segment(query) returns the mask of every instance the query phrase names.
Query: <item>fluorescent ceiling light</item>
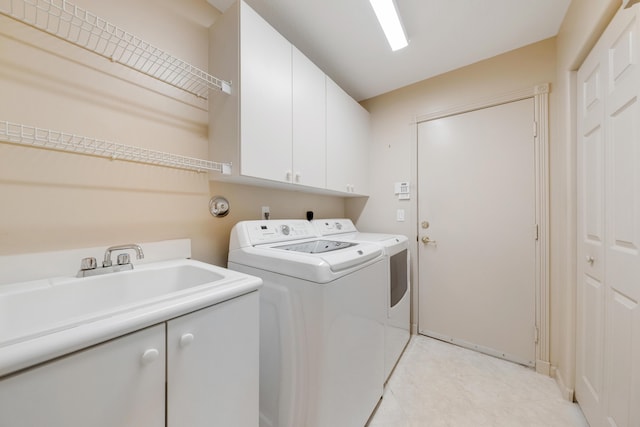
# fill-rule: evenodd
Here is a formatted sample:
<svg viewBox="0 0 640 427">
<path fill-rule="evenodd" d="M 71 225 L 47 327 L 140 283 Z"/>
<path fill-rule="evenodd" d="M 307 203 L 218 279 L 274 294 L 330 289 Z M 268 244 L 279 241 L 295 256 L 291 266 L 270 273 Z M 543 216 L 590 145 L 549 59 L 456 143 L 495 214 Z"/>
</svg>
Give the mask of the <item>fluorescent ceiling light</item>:
<svg viewBox="0 0 640 427">
<path fill-rule="evenodd" d="M 407 46 L 408 43 L 394 0 L 369 0 L 373 8 L 379 22 L 393 51 L 401 49 Z"/>
</svg>

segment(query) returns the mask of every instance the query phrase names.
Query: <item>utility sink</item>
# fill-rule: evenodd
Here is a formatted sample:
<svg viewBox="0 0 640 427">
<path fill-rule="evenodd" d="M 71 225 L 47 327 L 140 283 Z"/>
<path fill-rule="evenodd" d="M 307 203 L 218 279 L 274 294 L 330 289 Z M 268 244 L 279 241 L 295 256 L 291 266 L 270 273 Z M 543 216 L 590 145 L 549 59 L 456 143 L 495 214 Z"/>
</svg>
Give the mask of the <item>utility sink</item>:
<svg viewBox="0 0 640 427">
<path fill-rule="evenodd" d="M 14 347 L 22 349 L 55 356 L 63 347 L 72 350 L 112 338 L 255 290 L 262 284 L 260 279 L 220 267 L 192 260 L 183 259 L 138 265 L 133 270 L 83 278 L 54 278 L 10 286 L 4 292 L 0 287 L 0 376 L 6 372 L 7 353 Z"/>
</svg>

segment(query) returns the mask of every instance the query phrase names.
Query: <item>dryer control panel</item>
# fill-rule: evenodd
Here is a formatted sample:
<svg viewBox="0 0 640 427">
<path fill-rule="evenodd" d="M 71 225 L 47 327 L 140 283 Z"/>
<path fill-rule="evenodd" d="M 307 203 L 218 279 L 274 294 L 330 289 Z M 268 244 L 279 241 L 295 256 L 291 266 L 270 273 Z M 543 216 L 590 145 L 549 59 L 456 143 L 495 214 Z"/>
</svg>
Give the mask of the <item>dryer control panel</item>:
<svg viewBox="0 0 640 427">
<path fill-rule="evenodd" d="M 357 232 L 356 227 L 350 219 L 341 218 L 343 219 L 324 219 L 316 220 L 312 221 L 314 227 L 318 235 L 323 236 L 328 236 L 336 234 L 346 233 L 353 232 Z"/>
</svg>

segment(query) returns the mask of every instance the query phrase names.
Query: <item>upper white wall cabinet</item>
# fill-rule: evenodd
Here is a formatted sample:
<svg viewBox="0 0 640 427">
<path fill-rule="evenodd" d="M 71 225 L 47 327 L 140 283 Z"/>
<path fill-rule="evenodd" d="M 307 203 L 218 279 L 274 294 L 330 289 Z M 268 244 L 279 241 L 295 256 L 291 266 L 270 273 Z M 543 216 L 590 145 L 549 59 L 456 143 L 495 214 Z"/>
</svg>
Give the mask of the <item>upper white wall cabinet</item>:
<svg viewBox="0 0 640 427">
<path fill-rule="evenodd" d="M 327 77 L 326 82 L 327 117 L 327 138 L 326 142 L 327 158 L 327 163 L 331 168 L 327 174 L 327 189 L 357 194 L 366 194 L 368 190 L 368 142 L 370 138 L 370 117 L 368 112 L 348 95 L 335 83 Z"/>
<path fill-rule="evenodd" d="M 209 99 L 210 127 L 210 158 L 222 158 L 233 163 L 231 176 L 211 178 L 275 187 L 303 189 L 314 192 L 348 195 L 366 195 L 367 145 L 370 133 L 369 113 L 327 78 L 322 71 L 282 36 L 244 2 L 238 1 L 217 20 L 210 32 L 210 45 L 209 70 L 234 82 L 231 96 L 220 96 L 214 93 Z"/>
</svg>

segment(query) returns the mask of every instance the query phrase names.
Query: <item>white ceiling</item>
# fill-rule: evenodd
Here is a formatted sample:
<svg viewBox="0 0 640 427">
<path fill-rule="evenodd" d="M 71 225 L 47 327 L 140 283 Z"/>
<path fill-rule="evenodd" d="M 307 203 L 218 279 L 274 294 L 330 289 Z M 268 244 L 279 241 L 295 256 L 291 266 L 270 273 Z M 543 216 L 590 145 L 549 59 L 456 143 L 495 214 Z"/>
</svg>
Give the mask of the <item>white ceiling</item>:
<svg viewBox="0 0 640 427">
<path fill-rule="evenodd" d="M 303 52 L 356 100 L 366 99 L 556 35 L 571 0 L 396 0 L 410 43 L 407 48 L 395 52 L 391 51 L 368 0 L 246 0 L 260 15 Z M 206 0 L 220 11 L 225 11 L 234 0 Z"/>
</svg>

